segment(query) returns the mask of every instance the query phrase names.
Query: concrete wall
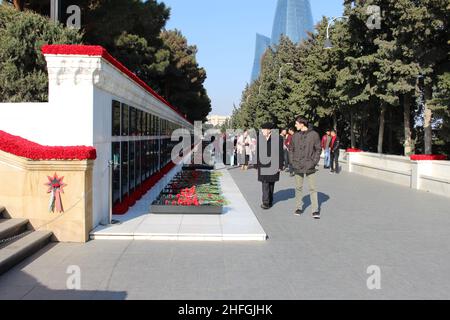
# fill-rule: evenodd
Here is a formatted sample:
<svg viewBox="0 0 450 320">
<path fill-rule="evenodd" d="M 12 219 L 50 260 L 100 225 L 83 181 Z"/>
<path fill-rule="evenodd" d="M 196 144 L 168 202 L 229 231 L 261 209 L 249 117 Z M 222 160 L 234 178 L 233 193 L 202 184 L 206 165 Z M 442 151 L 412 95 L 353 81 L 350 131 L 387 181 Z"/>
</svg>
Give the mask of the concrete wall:
<svg viewBox="0 0 450 320">
<path fill-rule="evenodd" d="M 366 176 L 372 178 L 386 181 L 415 189 L 424 191 L 443 196 L 450 197 L 450 161 L 413 161 L 408 157 L 378 154 L 364 152 L 360 153 L 344 153 L 348 163 L 344 167 L 349 172 Z"/>
<path fill-rule="evenodd" d="M 92 207 L 93 193 L 89 190 L 92 190 L 92 175 L 93 161 L 32 161 L 0 151 L 0 204 L 6 207 L 7 215 L 11 218 L 27 218 L 34 230 L 49 230 L 53 232 L 56 241 L 71 242 L 86 242 L 89 238 L 89 232 L 93 229 L 92 216 L 93 212 Z M 50 195 L 46 185 L 48 181 L 47 176 L 52 176 L 56 172 L 59 177 L 64 176 L 63 182 L 68 185 L 64 188 L 65 192 L 61 196 L 64 213 L 49 212 Z"/>
<path fill-rule="evenodd" d="M 112 101 L 116 100 L 184 126 L 193 127 L 190 123 L 121 70 L 104 58 L 97 56 L 74 54 L 45 54 L 49 78 L 49 103 L 0 103 L 0 129 L 14 135 L 17 135 L 39 144 L 51 146 L 92 146 L 96 148 L 98 158 L 95 160 L 92 175 L 93 210 L 92 223 L 94 227 L 103 222 L 107 222 L 109 215 L 109 209 L 108 197 L 109 185 L 108 162 L 111 158 L 111 143 L 113 139 L 111 132 L 111 109 Z M 116 137 L 114 141 L 121 141 Z"/>
</svg>

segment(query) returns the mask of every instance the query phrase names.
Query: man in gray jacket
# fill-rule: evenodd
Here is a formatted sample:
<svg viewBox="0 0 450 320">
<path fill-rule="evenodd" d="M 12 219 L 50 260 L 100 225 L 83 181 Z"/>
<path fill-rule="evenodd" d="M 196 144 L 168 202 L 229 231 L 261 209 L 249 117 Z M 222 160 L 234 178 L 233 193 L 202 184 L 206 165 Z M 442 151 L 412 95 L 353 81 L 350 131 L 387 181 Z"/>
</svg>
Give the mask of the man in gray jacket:
<svg viewBox="0 0 450 320">
<path fill-rule="evenodd" d="M 303 188 L 304 180 L 307 179 L 309 185 L 312 209 L 314 219 L 320 219 L 320 215 L 318 199 L 318 194 L 316 184 L 316 166 L 318 165 L 322 151 L 321 143 L 319 135 L 313 128 L 308 126 L 308 121 L 300 117 L 296 121 L 296 127 L 298 131 L 293 138 L 289 150 L 291 163 L 295 173 L 296 183 L 296 201 L 297 209 L 295 212 L 296 215 L 303 215 Z"/>
</svg>

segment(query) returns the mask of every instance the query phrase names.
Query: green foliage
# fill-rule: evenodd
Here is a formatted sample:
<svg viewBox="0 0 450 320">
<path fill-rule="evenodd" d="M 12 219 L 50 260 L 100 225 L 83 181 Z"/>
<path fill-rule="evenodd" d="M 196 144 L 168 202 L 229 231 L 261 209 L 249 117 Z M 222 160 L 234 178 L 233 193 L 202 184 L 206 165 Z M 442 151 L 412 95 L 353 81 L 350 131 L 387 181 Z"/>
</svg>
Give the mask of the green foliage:
<svg viewBox="0 0 450 320">
<path fill-rule="evenodd" d="M 64 28 L 60 25 L 56 25 L 50 22 L 47 18 L 31 12 L 21 12 L 14 10 L 11 6 L 4 4 L 0 6 L 0 98 L 2 102 L 20 102 L 24 101 L 35 102 L 47 101 L 48 91 L 48 81 L 45 60 L 41 52 L 42 45 L 47 44 L 69 44 L 80 43 L 82 35 L 73 30 Z"/>
<path fill-rule="evenodd" d="M 206 73 L 205 69 L 199 67 L 196 59 L 197 47 L 188 44 L 187 40 L 178 29 L 171 31 L 162 31 L 161 38 L 164 44 L 164 47 L 169 54 L 167 67 L 160 85 L 162 93 L 171 103 L 175 105 L 192 120 L 206 120 L 206 116 L 211 112 L 211 102 L 203 85 L 206 78 Z"/>
<path fill-rule="evenodd" d="M 83 41 L 85 44 L 102 45 L 116 58 L 175 106 L 191 120 L 204 120 L 211 109 L 211 103 L 204 86 L 206 71 L 198 66 L 196 59 L 196 48 L 187 44 L 187 41 L 179 31 L 165 31 L 164 28 L 170 15 L 170 9 L 162 2 L 154 0 L 80 0 L 76 2 L 81 8 L 82 15 L 81 20 L 84 33 Z M 26 8 L 47 16 L 50 11 L 48 0 L 34 0 L 26 3 Z"/>
<path fill-rule="evenodd" d="M 335 125 L 340 133 L 343 146 L 352 146 L 371 151 L 386 150 L 390 153 L 409 152 L 405 142 L 416 139 L 418 150 L 429 150 L 426 138 L 422 139 L 424 109 L 432 110 L 433 140 L 437 146 L 450 140 L 448 99 L 450 91 L 449 77 L 450 67 L 448 56 L 449 52 L 449 0 L 344 0 L 345 14 L 349 19 L 335 21 L 329 34 L 334 48 L 325 51 L 324 45 L 328 20 L 324 17 L 309 38 L 296 46 L 287 39 L 283 39 L 278 47 L 269 49 L 263 58 L 261 75 L 258 80 L 246 87 L 243 93 L 241 107 L 233 112 L 233 123 L 256 127 L 266 120 L 272 120 L 282 128 L 292 123 L 298 114 L 306 117 L 321 130 Z M 370 28 L 366 25 L 369 19 L 368 8 L 375 5 L 382 9 L 381 29 Z M 440 152 L 450 154 L 448 146 L 439 148 Z M 284 65 L 281 81 L 277 79 L 279 69 Z M 425 104 L 420 102 L 421 92 L 425 92 Z"/>
</svg>

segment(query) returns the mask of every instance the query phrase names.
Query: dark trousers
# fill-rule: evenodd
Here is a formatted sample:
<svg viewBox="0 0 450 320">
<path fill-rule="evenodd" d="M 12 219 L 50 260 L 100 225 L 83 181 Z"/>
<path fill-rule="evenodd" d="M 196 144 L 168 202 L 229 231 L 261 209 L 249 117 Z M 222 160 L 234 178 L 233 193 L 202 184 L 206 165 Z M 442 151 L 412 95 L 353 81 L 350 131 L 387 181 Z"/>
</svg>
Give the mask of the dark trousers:
<svg viewBox="0 0 450 320">
<path fill-rule="evenodd" d="M 283 150 L 284 160 L 284 169 L 288 169 L 289 167 L 289 151 L 285 149 Z"/>
<path fill-rule="evenodd" d="M 272 206 L 273 204 L 274 190 L 275 182 L 262 182 L 263 202 L 264 205 Z"/>
<path fill-rule="evenodd" d="M 339 151 L 336 151 L 331 153 L 331 170 L 337 172 L 338 172 L 339 168 L 339 155 L 340 155 Z"/>
</svg>

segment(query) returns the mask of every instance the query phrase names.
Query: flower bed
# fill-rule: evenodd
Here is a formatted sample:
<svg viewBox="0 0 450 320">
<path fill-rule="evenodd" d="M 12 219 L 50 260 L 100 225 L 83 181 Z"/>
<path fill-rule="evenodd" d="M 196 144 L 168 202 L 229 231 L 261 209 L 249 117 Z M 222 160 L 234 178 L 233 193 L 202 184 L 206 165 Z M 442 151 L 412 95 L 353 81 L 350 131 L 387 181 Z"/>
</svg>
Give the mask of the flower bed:
<svg viewBox="0 0 450 320">
<path fill-rule="evenodd" d="M 226 205 L 226 201 L 222 194 L 219 180 L 221 174 L 216 172 L 194 170 L 184 170 L 176 176 L 161 193 L 156 201 L 152 205 L 151 212 L 159 214 L 222 214 L 224 205 Z"/>
<path fill-rule="evenodd" d="M 349 148 L 345 151 L 348 153 L 359 153 L 363 152 L 362 150 L 353 148 Z"/>
<path fill-rule="evenodd" d="M 17 136 L 12 135 L 0 130 L 0 150 L 14 155 L 32 160 L 95 160 L 97 157 L 95 148 L 83 146 L 64 147 L 52 146 L 45 146 L 38 144 Z"/>
<path fill-rule="evenodd" d="M 410 157 L 412 161 L 443 161 L 447 160 L 447 156 L 443 155 L 413 155 Z"/>
<path fill-rule="evenodd" d="M 169 172 L 175 167 L 175 163 L 171 162 L 163 168 L 157 173 L 143 182 L 139 187 L 137 187 L 131 195 L 125 195 L 122 200 L 122 202 L 118 203 L 113 206 L 113 215 L 123 215 L 127 213 L 129 209 L 135 205 L 138 200 L 139 200 Z"/>
</svg>

